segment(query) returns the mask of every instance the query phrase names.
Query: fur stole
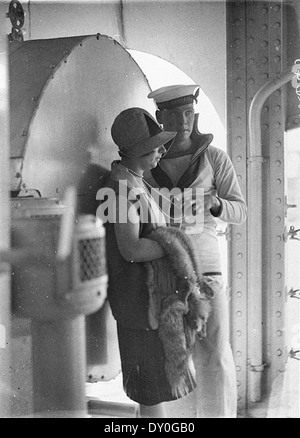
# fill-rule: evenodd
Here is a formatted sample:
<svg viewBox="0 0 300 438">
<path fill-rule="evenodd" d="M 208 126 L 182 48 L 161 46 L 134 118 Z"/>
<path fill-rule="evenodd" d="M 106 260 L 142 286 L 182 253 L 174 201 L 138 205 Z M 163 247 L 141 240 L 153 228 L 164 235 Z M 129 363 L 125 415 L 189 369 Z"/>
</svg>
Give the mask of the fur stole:
<svg viewBox="0 0 300 438">
<path fill-rule="evenodd" d="M 199 333 L 202 337 L 206 336 L 206 323 L 210 313 L 210 300 L 213 296 L 213 292 L 201 275 L 191 238 L 182 231 L 174 227 L 159 227 L 151 232 L 147 237 L 156 241 L 161 245 L 165 252 L 166 256 L 160 259 L 145 263 L 147 271 L 147 282 L 149 293 L 149 321 L 152 328 L 157 329 L 164 348 L 166 360 L 165 368 L 167 377 L 172 389 L 173 395 L 178 398 L 188 394 L 189 382 L 193 382 L 195 373 L 192 358 L 192 351 L 196 334 Z"/>
</svg>

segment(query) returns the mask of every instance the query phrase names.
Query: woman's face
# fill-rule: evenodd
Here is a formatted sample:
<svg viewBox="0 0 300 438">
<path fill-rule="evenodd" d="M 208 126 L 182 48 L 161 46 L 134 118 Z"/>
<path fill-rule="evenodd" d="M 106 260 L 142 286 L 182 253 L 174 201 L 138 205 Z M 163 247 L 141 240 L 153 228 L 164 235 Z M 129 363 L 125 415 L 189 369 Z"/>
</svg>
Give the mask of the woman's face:
<svg viewBox="0 0 300 438">
<path fill-rule="evenodd" d="M 149 153 L 146 154 L 140 157 L 139 158 L 141 167 L 142 167 L 144 171 L 149 170 L 156 167 L 161 158 L 166 152 L 166 149 L 163 144 Z"/>
</svg>

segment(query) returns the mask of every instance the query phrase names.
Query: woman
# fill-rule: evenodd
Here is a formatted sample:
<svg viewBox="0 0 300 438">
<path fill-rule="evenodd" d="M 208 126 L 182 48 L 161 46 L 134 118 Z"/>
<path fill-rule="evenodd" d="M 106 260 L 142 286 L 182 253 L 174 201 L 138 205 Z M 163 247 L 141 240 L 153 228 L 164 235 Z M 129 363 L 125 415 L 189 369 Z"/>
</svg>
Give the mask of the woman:
<svg viewBox="0 0 300 438">
<path fill-rule="evenodd" d="M 188 393 L 195 388 L 195 381 L 188 371 L 180 371 L 181 387 L 185 390 L 174 391 L 166 372 L 166 360 L 165 349 L 154 321 L 155 317 L 149 294 L 149 283 L 147 279 L 150 263 L 159 262 L 157 266 L 151 264 L 152 274 L 158 267 L 157 278 L 162 266 L 167 270 L 169 266 L 164 262 L 166 253 L 159 241 L 164 236 L 154 239 L 148 237 L 157 229 L 166 229 L 166 222 L 161 210 L 152 197 L 143 179 L 144 172 L 156 167 L 160 159 L 166 152 L 166 144 L 171 142 L 176 133 L 163 131 L 148 112 L 140 108 L 130 108 L 118 114 L 111 128 L 112 138 L 118 147 L 121 160 L 113 162 L 107 186 L 108 190 L 105 205 L 112 209 L 115 214 L 110 214 L 106 226 L 107 261 L 109 278 L 108 297 L 113 315 L 117 322 L 118 337 L 123 377 L 123 384 L 126 394 L 140 405 L 140 416 L 145 417 L 165 417 L 162 402 L 174 400 Z M 169 374 L 174 372 L 173 359 L 170 355 Z M 170 305 L 164 314 L 170 323 Z M 107 220 L 103 208 L 101 218 Z M 174 311 L 174 299 L 172 299 L 172 311 Z M 169 348 L 169 352 L 172 356 L 173 348 Z M 177 301 L 175 311 L 178 313 Z M 99 208 L 96 214 L 101 214 Z"/>
</svg>

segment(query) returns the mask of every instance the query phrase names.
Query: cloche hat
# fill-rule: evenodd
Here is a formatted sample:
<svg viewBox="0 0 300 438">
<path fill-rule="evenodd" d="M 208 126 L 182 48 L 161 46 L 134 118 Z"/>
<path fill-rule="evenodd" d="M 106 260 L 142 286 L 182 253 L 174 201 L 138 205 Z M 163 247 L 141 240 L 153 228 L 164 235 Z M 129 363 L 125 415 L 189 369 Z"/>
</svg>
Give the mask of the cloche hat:
<svg viewBox="0 0 300 438">
<path fill-rule="evenodd" d="M 167 143 L 175 137 L 176 133 L 177 132 L 163 131 L 149 112 L 141 108 L 133 107 L 122 111 L 115 119 L 111 128 L 111 135 L 113 140 L 119 148 L 120 155 L 130 158 L 139 157 L 148 153 L 158 147 Z"/>
</svg>

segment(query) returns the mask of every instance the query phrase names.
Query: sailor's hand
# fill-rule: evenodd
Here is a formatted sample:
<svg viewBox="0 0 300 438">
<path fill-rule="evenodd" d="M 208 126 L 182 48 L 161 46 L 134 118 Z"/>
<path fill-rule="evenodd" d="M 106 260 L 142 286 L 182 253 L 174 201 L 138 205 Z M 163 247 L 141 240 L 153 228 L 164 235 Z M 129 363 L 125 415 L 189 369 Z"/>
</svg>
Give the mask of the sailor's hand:
<svg viewBox="0 0 300 438">
<path fill-rule="evenodd" d="M 218 197 L 217 197 L 213 195 L 205 195 L 204 198 L 204 206 L 205 210 L 209 210 L 213 216 L 218 216 L 220 212 L 221 206 L 221 202 Z"/>
</svg>

